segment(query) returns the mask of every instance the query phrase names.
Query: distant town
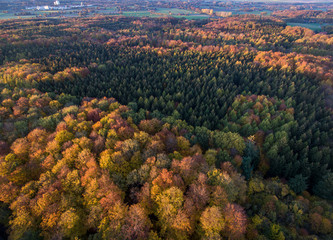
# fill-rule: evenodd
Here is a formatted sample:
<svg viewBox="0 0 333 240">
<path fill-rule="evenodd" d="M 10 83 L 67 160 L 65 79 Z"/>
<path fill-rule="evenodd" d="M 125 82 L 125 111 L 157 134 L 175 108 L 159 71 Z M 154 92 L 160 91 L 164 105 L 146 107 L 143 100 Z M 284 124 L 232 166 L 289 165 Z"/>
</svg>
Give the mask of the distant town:
<svg viewBox="0 0 333 240">
<path fill-rule="evenodd" d="M 40 11 L 47 10 L 60 10 L 75 9 L 80 8 L 91 7 L 94 5 L 85 5 L 82 1 L 80 5 L 62 5 L 61 6 L 60 1 L 56 1 L 50 6 L 48 5 L 40 6 L 26 7 L 27 10 L 36 10 Z"/>
</svg>

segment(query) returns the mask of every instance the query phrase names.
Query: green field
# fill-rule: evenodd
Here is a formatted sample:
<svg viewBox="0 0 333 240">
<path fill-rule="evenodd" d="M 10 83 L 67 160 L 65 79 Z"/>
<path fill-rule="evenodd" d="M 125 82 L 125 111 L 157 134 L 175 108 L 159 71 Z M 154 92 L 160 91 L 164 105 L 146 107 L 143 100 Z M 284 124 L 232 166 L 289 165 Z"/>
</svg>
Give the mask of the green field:
<svg viewBox="0 0 333 240">
<path fill-rule="evenodd" d="M 158 8 L 156 12 L 160 13 L 169 14 L 169 11 L 172 15 L 177 14 L 195 14 L 195 12 L 193 11 L 186 10 L 182 9 L 172 8 L 168 9 L 170 8 Z"/>
<path fill-rule="evenodd" d="M 193 11 L 186 10 L 182 9 L 173 8 L 167 9 L 169 8 L 158 8 L 156 12 L 156 13 L 163 14 L 174 17 L 179 18 L 185 18 L 190 20 L 199 19 L 205 19 L 211 17 L 205 14 L 199 14 Z"/>
<path fill-rule="evenodd" d="M 319 23 L 295 23 L 287 22 L 287 25 L 290 26 L 298 26 L 308 28 L 314 31 L 320 31 L 322 26 L 325 26 Z"/>
<path fill-rule="evenodd" d="M 31 18 L 35 17 L 35 15 L 19 16 L 14 15 L 16 14 L 10 13 L 0 13 L 0 19 L 4 20 L 7 19 L 12 19 L 27 18 Z"/>
<path fill-rule="evenodd" d="M 271 15 L 272 11 L 266 10 L 268 11 L 251 11 L 249 12 L 241 11 L 235 10 L 237 11 L 231 11 L 233 15 L 240 14 L 238 15 L 251 14 L 259 15 L 263 12 L 265 12 L 268 14 L 266 15 Z"/>
<path fill-rule="evenodd" d="M 210 16 L 203 14 L 196 14 L 193 12 L 185 10 L 179 9 L 170 9 L 170 15 L 168 9 L 159 9 L 159 10 L 155 12 L 145 11 L 124 11 L 121 15 L 125 16 L 138 17 L 168 17 L 185 18 L 191 20 L 202 19 L 206 19 L 210 17 Z M 12 13 L 0 13 L 0 19 L 7 19 L 30 18 L 34 18 L 38 16 L 42 16 L 45 14 L 56 13 L 59 11 L 37 11 L 39 12 L 34 12 L 34 14 L 33 15 L 21 16 L 17 16 Z M 105 15 L 119 15 L 114 13 L 115 9 L 106 9 L 104 10 L 98 10 L 97 13 Z M 67 12 L 60 14 L 66 17 L 76 17 L 79 16 L 75 13 L 65 13 Z M 48 16 L 48 18 L 54 18 L 49 16 Z"/>
<path fill-rule="evenodd" d="M 210 16 L 203 14 L 196 14 L 195 12 L 181 9 L 171 8 L 173 9 L 159 8 L 161 9 L 156 9 L 158 10 L 154 12 L 146 11 L 125 11 L 121 14 L 124 16 L 141 17 L 168 17 L 168 16 L 172 17 L 181 18 L 185 18 L 190 20 L 195 19 L 205 19 L 210 17 Z"/>
<path fill-rule="evenodd" d="M 0 19 L 9 19 L 18 18 L 18 16 L 13 15 L 15 14 L 9 13 L 0 13 Z"/>
<path fill-rule="evenodd" d="M 175 15 L 172 17 L 181 17 L 185 18 L 189 20 L 195 20 L 206 19 L 210 17 L 209 15 L 201 14 L 194 14 L 196 15 L 192 14 L 194 15 L 183 16 L 179 16 Z"/>
<path fill-rule="evenodd" d="M 97 10 L 96 9 L 97 13 L 104 14 L 109 14 L 117 11 L 117 8 L 113 7 L 111 8 L 109 8 Z"/>
<path fill-rule="evenodd" d="M 18 16 L 13 13 L 0 13 L 0 19 L 19 19 L 35 18 L 39 16 L 45 17 L 44 16 L 44 14 L 48 15 L 49 14 L 59 13 L 59 15 L 62 15 L 68 17 L 76 17 L 79 15 L 75 13 L 69 13 L 72 11 L 66 10 L 62 12 L 64 13 L 60 13 L 60 11 L 40 11 L 32 12 L 32 15 L 26 15 Z M 49 16 L 46 17 L 50 18 L 54 18 L 55 17 Z"/>
<path fill-rule="evenodd" d="M 121 14 L 124 16 L 140 17 L 154 17 L 154 16 L 151 12 L 147 11 L 125 11 Z"/>
</svg>

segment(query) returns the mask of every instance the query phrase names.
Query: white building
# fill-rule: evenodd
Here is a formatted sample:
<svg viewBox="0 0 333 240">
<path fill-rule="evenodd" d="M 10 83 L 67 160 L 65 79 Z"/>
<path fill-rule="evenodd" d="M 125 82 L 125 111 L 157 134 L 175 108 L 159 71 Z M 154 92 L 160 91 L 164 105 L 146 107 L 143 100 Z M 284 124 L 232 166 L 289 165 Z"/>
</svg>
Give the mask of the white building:
<svg viewBox="0 0 333 240">
<path fill-rule="evenodd" d="M 49 10 L 50 9 L 49 6 L 37 6 L 37 8 L 35 9 L 40 10 Z"/>
</svg>

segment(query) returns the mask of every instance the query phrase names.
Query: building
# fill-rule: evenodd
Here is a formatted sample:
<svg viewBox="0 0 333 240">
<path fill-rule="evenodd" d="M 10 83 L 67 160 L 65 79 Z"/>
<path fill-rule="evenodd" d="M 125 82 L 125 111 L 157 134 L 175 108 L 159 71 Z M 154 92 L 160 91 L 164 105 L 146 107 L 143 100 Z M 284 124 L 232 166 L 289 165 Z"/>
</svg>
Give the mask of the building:
<svg viewBox="0 0 333 240">
<path fill-rule="evenodd" d="M 227 17 L 232 15 L 232 12 L 220 11 L 216 12 L 215 11 L 215 15 L 219 17 Z"/>
<path fill-rule="evenodd" d="M 36 9 L 40 11 L 41 10 L 48 10 L 51 8 L 48 6 L 37 6 L 37 8 Z"/>
<path fill-rule="evenodd" d="M 213 15 L 214 12 L 213 9 L 201 9 L 201 12 L 209 15 Z"/>
</svg>

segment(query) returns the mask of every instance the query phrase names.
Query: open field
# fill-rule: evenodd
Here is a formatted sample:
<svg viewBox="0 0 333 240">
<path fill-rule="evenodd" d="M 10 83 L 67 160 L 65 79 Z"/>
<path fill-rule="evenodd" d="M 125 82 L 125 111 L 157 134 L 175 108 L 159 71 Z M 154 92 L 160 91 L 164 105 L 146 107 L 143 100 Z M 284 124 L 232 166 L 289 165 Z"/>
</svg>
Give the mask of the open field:
<svg viewBox="0 0 333 240">
<path fill-rule="evenodd" d="M 35 15 L 19 16 L 17 16 L 12 13 L 0 13 L 0 21 L 1 19 L 3 20 L 8 19 L 12 19 L 27 18 L 31 18 L 37 16 Z"/>
<path fill-rule="evenodd" d="M 161 13 L 169 14 L 169 12 L 172 14 L 195 14 L 195 12 L 193 11 L 186 10 L 182 9 L 172 8 L 168 9 L 170 8 L 158 8 L 156 12 Z"/>
<path fill-rule="evenodd" d="M 268 14 L 266 15 L 271 15 L 272 11 L 267 11 L 269 10 L 265 11 L 251 11 L 245 12 L 247 11 L 234 10 L 236 11 L 231 11 L 233 15 L 240 14 L 238 15 L 248 14 L 252 14 L 259 15 L 263 12 L 265 12 Z"/>
<path fill-rule="evenodd" d="M 0 13 L 0 19 L 9 19 L 18 18 L 18 16 L 13 15 L 15 14 L 7 13 Z"/>
<path fill-rule="evenodd" d="M 181 9 L 173 8 L 169 9 L 165 8 L 160 8 L 155 11 L 125 11 L 121 14 L 125 16 L 142 17 L 165 17 L 167 16 L 179 18 L 184 18 L 192 20 L 193 19 L 205 19 L 211 17 L 208 15 L 195 13 L 194 11 L 190 11 Z"/>
<path fill-rule="evenodd" d="M 308 28 L 314 31 L 320 31 L 322 26 L 324 26 L 328 24 L 312 23 L 295 23 L 287 22 L 287 25 L 290 26 L 298 26 Z"/>
</svg>

